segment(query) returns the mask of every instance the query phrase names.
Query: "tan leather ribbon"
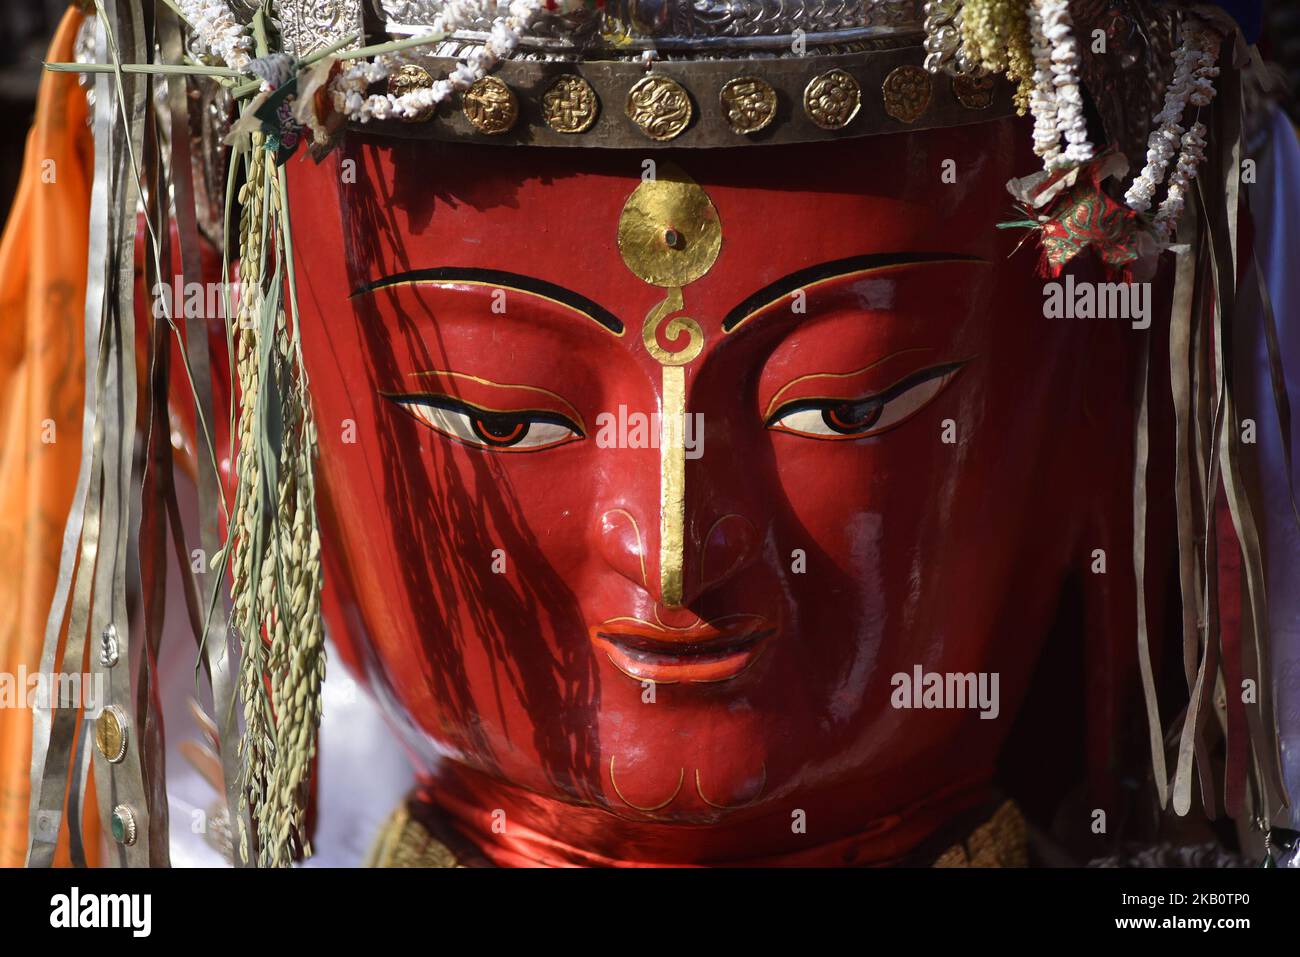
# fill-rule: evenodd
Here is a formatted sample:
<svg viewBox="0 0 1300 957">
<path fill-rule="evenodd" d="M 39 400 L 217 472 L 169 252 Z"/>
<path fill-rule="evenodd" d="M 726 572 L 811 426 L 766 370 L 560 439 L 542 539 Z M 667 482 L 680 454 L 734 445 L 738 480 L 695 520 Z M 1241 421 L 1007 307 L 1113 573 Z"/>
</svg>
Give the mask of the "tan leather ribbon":
<svg viewBox="0 0 1300 957">
<path fill-rule="evenodd" d="M 1205 592 L 1202 586 L 1206 564 L 1197 553 L 1198 530 L 1203 529 L 1194 514 L 1189 437 L 1191 401 L 1191 335 L 1198 252 L 1197 209 L 1194 199 L 1185 210 L 1178 231 L 1179 242 L 1188 248 L 1177 256 L 1170 324 L 1170 378 L 1175 417 L 1175 492 L 1179 549 L 1179 577 L 1181 590 L 1184 669 L 1190 695 L 1188 719 L 1183 725 L 1173 783 L 1173 805 L 1176 813 L 1185 814 L 1190 804 L 1190 773 L 1196 751 L 1196 716 L 1206 684 L 1208 656 L 1201 651 L 1205 646 L 1203 627 L 1207 621 Z"/>
<path fill-rule="evenodd" d="M 1146 710 L 1155 782 L 1161 807 L 1166 807 L 1168 799 L 1168 783 L 1163 744 L 1163 739 L 1152 666 L 1146 602 L 1145 563 L 1147 520 L 1147 469 L 1149 458 L 1149 387 L 1150 343 L 1145 339 L 1139 356 L 1138 395 L 1135 429 L 1135 447 L 1133 469 L 1133 559 L 1137 621 L 1138 660 Z"/>
<path fill-rule="evenodd" d="M 1219 107 L 1214 112 L 1217 170 L 1225 185 L 1222 197 L 1207 203 L 1205 180 L 1198 180 L 1198 190 L 1206 207 L 1216 307 L 1213 335 L 1215 373 L 1223 388 L 1223 417 L 1227 424 L 1217 435 L 1225 496 L 1236 535 L 1241 547 L 1247 599 L 1242 622 L 1250 621 L 1249 635 L 1241 635 L 1242 680 L 1254 680 L 1257 702 L 1245 709 L 1255 763 L 1256 788 L 1262 802 L 1258 812 L 1266 825 L 1273 809 L 1286 803 L 1285 786 L 1282 782 L 1267 647 L 1268 626 L 1262 556 L 1253 510 L 1240 473 L 1240 439 L 1236 418 L 1232 340 L 1228 324 L 1236 315 L 1237 228 L 1239 211 L 1242 101 L 1239 70 L 1229 55 L 1221 63 Z M 1229 694 L 1241 694 L 1240 689 L 1228 689 Z"/>
</svg>

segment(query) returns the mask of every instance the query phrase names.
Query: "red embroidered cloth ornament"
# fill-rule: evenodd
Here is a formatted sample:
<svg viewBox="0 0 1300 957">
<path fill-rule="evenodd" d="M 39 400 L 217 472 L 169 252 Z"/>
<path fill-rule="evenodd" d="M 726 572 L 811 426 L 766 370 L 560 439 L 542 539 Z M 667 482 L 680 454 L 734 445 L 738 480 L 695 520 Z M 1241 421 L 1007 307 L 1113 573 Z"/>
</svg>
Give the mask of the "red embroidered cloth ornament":
<svg viewBox="0 0 1300 957">
<path fill-rule="evenodd" d="M 1128 163 L 1112 148 L 1086 165 L 1062 171 L 1037 174 L 1009 184 L 1012 193 L 1022 200 L 1025 220 L 1002 225 L 1011 226 L 1023 225 L 1041 230 L 1040 239 L 1042 250 L 1037 272 L 1046 278 L 1057 278 L 1069 262 L 1090 246 L 1112 274 L 1118 273 L 1124 282 L 1131 281 L 1134 265 L 1141 256 L 1142 237 L 1147 233 L 1140 215 L 1107 194 L 1101 184 L 1111 176 L 1123 177 Z"/>
</svg>

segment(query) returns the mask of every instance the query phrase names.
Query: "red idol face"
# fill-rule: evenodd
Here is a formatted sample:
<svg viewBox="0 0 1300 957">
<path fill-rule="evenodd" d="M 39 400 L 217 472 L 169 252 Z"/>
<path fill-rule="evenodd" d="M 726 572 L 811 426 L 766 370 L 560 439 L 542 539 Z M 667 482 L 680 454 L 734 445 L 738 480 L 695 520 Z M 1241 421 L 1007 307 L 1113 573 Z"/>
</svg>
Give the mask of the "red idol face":
<svg viewBox="0 0 1300 957">
<path fill-rule="evenodd" d="M 905 851 L 939 822 L 982 799 L 1051 622 L 1065 575 L 1089 554 L 1081 519 L 1102 486 L 1092 423 L 1129 424 L 1129 394 L 1090 385 L 1126 366 L 1123 331 L 1045 318 L 1033 244 L 995 224 L 1013 217 L 1004 183 L 1034 163 L 1013 149 L 1012 122 L 816 145 L 707 151 L 621 151 L 452 146 L 358 137 L 318 166 L 294 160 L 290 175 L 304 350 L 316 406 L 332 635 L 400 722 L 419 759 L 469 831 L 490 834 L 492 810 L 602 857 L 654 862 L 778 857 L 874 830 L 891 836 L 860 860 Z M 917 670 L 994 676 L 991 699 L 963 708 L 900 708 L 897 677 Z"/>
</svg>

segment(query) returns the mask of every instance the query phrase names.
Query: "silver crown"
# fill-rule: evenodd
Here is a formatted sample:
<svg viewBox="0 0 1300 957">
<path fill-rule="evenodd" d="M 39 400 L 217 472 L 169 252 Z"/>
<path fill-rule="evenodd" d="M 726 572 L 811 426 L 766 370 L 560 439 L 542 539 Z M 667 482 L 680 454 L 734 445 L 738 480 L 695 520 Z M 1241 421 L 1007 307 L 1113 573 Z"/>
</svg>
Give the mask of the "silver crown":
<svg viewBox="0 0 1300 957">
<path fill-rule="evenodd" d="M 623 59 L 651 50 L 667 55 L 711 57 L 789 51 L 797 35 L 811 48 L 835 47 L 921 34 L 923 18 L 922 0 L 607 0 L 602 7 L 592 6 L 569 12 L 543 12 L 524 35 L 516 59 L 547 58 Z M 425 33 L 444 4 L 439 0 L 280 0 L 280 20 L 289 50 L 301 57 L 369 24 L 394 37 Z M 470 24 L 455 35 L 460 47 L 485 40 L 491 17 Z M 505 16 L 507 4 L 502 1 L 496 15 Z"/>
</svg>

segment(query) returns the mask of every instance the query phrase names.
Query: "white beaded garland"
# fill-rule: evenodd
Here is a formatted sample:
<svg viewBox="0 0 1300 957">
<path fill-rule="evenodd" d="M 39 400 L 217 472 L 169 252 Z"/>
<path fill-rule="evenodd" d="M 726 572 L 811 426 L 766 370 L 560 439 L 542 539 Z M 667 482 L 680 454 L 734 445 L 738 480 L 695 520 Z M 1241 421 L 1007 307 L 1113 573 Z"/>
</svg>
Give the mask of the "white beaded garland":
<svg viewBox="0 0 1300 957">
<path fill-rule="evenodd" d="M 1034 150 L 1044 161 L 1044 168 L 1050 170 L 1066 169 L 1089 162 L 1094 157 L 1094 149 L 1088 138 L 1079 78 L 1080 62 L 1067 0 L 1029 0 L 1028 9 L 1032 54 L 1035 62 L 1029 106 L 1034 119 Z M 1061 148 L 1062 135 L 1065 140 L 1065 149 Z"/>
<path fill-rule="evenodd" d="M 1040 3 L 1030 2 L 1028 10 L 1031 38 L 1031 50 L 1035 65 L 1032 78 L 1033 87 L 1030 93 L 1029 108 L 1034 119 L 1033 146 L 1035 153 L 1044 160 L 1044 169 L 1050 169 L 1061 154 L 1060 140 L 1061 136 L 1058 124 L 1057 100 L 1053 79 L 1051 49 L 1044 33 Z"/>
<path fill-rule="evenodd" d="M 1167 241 L 1182 213 L 1191 181 L 1196 178 L 1197 168 L 1204 158 L 1206 126 L 1197 120 L 1182 138 L 1181 148 L 1174 170 L 1169 179 L 1166 197 L 1159 207 L 1153 222 L 1158 236 L 1163 241 Z"/>
<path fill-rule="evenodd" d="M 448 77 L 396 97 L 389 94 L 365 94 L 368 87 L 394 73 L 408 60 L 403 56 L 380 57 L 373 61 L 359 61 L 347 66 L 333 82 L 331 89 L 334 108 L 350 119 L 362 121 L 418 116 L 455 94 L 468 88 L 517 47 L 523 31 L 542 10 L 546 0 L 511 0 L 507 5 L 498 0 L 439 0 L 437 11 L 430 21 L 430 34 L 450 34 L 476 21 L 498 13 L 505 5 L 506 15 L 495 17 L 485 43 L 463 55 Z M 195 33 L 199 47 L 224 61 L 231 69 L 246 70 L 251 62 L 252 40 L 225 0 L 177 0 L 177 5 Z M 585 6 L 583 0 L 559 0 L 554 4 L 561 13 Z"/>
<path fill-rule="evenodd" d="M 1057 123 L 1063 134 L 1067 145 L 1063 156 L 1056 160 L 1055 168 L 1078 165 L 1089 162 L 1093 158 L 1094 150 L 1088 139 L 1079 76 L 1080 69 L 1079 56 L 1067 0 L 1034 0 L 1040 5 L 1044 36 L 1051 47 L 1051 66 L 1056 96 Z"/>
<path fill-rule="evenodd" d="M 245 69 L 251 60 L 252 40 L 225 0 L 176 0 L 177 5 L 185 19 L 193 28 L 200 48 L 219 58 L 229 67 L 239 70 Z"/>
<path fill-rule="evenodd" d="M 1146 165 L 1125 194 L 1125 202 L 1137 212 L 1146 212 L 1150 207 L 1171 161 L 1177 153 L 1181 164 L 1185 154 L 1193 172 L 1199 156 L 1196 138 L 1185 139 L 1181 122 L 1188 105 L 1206 106 L 1214 96 L 1213 78 L 1220 70 L 1214 65 L 1218 58 L 1220 43 L 1218 35 L 1190 17 L 1181 25 L 1179 47 L 1174 53 L 1174 75 L 1166 90 L 1163 108 L 1152 120 L 1156 125 L 1149 136 Z M 1181 182 L 1176 204 L 1181 210 L 1182 192 L 1187 184 L 1185 177 Z M 1173 221 L 1167 214 L 1165 222 Z"/>
<path fill-rule="evenodd" d="M 396 96 L 388 93 L 364 95 L 365 88 L 397 71 L 403 61 L 402 57 L 381 58 L 369 63 L 361 63 L 344 70 L 334 82 L 332 90 L 335 109 L 356 121 L 367 122 L 373 119 L 412 118 L 425 113 L 457 92 L 467 89 L 517 46 L 523 31 L 543 8 L 543 0 L 510 0 L 506 16 L 494 20 L 485 44 L 465 54 L 447 78 L 438 80 L 429 86 L 416 89 Z M 487 14 L 490 7 L 497 7 L 496 0 L 449 0 L 434 18 L 430 28 L 433 33 L 450 33 Z M 582 5 L 580 0 L 560 4 L 560 9 Z"/>
</svg>

